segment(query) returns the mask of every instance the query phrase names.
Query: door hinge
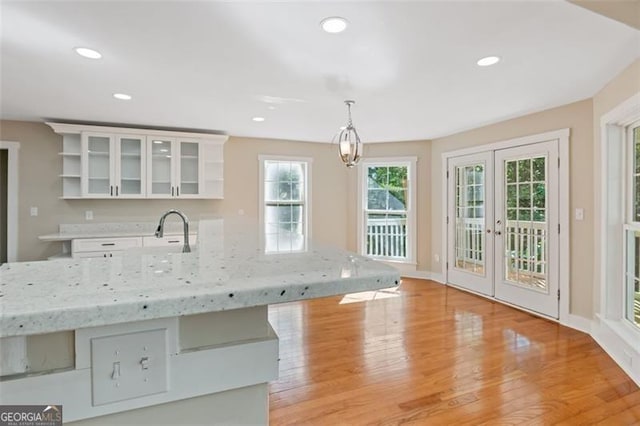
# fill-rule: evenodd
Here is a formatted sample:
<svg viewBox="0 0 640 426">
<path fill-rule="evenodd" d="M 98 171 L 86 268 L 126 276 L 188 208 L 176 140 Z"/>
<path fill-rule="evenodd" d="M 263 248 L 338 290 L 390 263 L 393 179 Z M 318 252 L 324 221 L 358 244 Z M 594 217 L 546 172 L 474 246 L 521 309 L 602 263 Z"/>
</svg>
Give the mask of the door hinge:
<svg viewBox="0 0 640 426">
<path fill-rule="evenodd" d="M 446 264 L 446 268 L 448 271 L 449 267 L 449 263 L 447 260 Z"/>
<path fill-rule="evenodd" d="M 558 231 L 558 234 L 560 234 L 561 230 L 560 225 L 559 223 L 557 227 Z"/>
<path fill-rule="evenodd" d="M 560 158 L 559 156 L 557 160 L 558 168 L 560 168 Z"/>
<path fill-rule="evenodd" d="M 447 215 L 446 219 L 446 223 L 449 224 L 449 218 Z"/>
<path fill-rule="evenodd" d="M 558 288 L 557 293 L 557 300 L 560 300 L 560 291 Z"/>
<path fill-rule="evenodd" d="M 446 174 L 446 178 L 449 179 L 449 171 L 447 170 Z"/>
</svg>

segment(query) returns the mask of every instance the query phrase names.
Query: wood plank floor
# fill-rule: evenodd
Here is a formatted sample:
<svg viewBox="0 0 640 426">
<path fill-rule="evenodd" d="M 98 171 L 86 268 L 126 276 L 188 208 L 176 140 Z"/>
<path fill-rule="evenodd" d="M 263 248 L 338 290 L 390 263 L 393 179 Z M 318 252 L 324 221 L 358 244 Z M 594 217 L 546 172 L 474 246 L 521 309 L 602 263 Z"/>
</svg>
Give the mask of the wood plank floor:
<svg viewBox="0 0 640 426">
<path fill-rule="evenodd" d="M 405 279 L 398 290 L 347 297 L 336 297 L 271 306 L 268 317 L 280 338 L 280 378 L 270 385 L 270 417 L 272 425 L 301 425 L 416 424 L 435 425 L 556 424 L 577 425 L 584 424 L 627 425 L 640 424 L 640 390 L 588 335 L 461 291 L 428 281 Z"/>
</svg>

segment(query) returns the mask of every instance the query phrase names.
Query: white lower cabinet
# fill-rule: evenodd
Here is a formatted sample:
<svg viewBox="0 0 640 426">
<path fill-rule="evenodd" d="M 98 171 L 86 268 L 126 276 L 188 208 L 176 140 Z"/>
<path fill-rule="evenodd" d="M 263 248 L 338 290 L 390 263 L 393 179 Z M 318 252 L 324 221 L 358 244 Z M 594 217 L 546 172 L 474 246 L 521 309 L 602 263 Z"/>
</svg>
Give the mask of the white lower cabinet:
<svg viewBox="0 0 640 426">
<path fill-rule="evenodd" d="M 99 238 L 73 239 L 71 246 L 71 254 L 72 258 L 100 258 L 119 257 L 124 255 L 125 250 L 134 248 L 147 247 L 159 247 L 182 246 L 184 242 L 184 236 L 182 235 L 167 235 L 161 238 L 153 236 L 129 237 Z M 189 234 L 189 243 L 192 247 L 197 243 L 197 238 L 196 234 Z"/>
<path fill-rule="evenodd" d="M 143 237 L 143 247 L 151 247 L 174 246 L 180 246 L 184 244 L 184 235 L 175 235 L 173 236 L 165 236 L 162 238 L 158 238 L 151 236 L 147 236 Z M 191 246 L 195 245 L 197 239 L 195 234 L 189 234 L 189 243 Z"/>
<path fill-rule="evenodd" d="M 122 238 L 106 238 L 74 239 L 72 242 L 72 258 L 87 258 L 116 257 L 121 256 L 126 249 L 142 247 L 142 237 L 124 237 Z"/>
</svg>

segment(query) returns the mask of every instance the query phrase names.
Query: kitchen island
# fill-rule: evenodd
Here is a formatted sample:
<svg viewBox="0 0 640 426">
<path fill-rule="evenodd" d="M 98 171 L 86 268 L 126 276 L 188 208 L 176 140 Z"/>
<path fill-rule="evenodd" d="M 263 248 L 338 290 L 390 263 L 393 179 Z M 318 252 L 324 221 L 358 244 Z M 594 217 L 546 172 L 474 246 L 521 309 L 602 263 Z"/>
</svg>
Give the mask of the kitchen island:
<svg viewBox="0 0 640 426">
<path fill-rule="evenodd" d="M 64 406 L 64 419 L 82 424 L 161 424 L 266 423 L 268 419 L 268 381 L 277 378 L 278 340 L 267 320 L 267 305 L 391 287 L 399 283 L 398 271 L 388 266 L 335 248 L 307 243 L 306 250 L 295 252 L 267 253 L 257 231 L 244 224 L 202 220 L 200 224 L 198 244 L 193 253 L 172 252 L 168 249 L 133 249 L 121 258 L 63 260 L 7 264 L 0 267 L 0 316 L 1 360 L 0 404 L 59 404 Z"/>
</svg>

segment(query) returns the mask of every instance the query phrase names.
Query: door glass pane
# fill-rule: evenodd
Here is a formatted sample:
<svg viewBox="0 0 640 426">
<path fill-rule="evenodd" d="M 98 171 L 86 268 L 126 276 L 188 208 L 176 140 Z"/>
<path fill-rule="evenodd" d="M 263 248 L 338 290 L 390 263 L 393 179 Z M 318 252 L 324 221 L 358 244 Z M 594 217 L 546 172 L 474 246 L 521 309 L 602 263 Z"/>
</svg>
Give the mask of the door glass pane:
<svg viewBox="0 0 640 426">
<path fill-rule="evenodd" d="M 151 190 L 152 194 L 163 195 L 172 195 L 171 186 L 171 171 L 172 150 L 171 141 L 169 141 L 154 139 L 151 146 L 152 155 L 151 164 L 151 177 L 152 175 Z"/>
<path fill-rule="evenodd" d="M 198 143 L 184 142 L 180 142 L 180 190 L 181 194 L 197 195 L 199 192 L 198 165 L 199 167 L 198 147 Z"/>
<path fill-rule="evenodd" d="M 547 291 L 547 246 L 548 242 L 547 227 L 547 184 L 546 177 L 547 157 L 539 157 L 505 161 L 504 167 L 505 197 L 503 209 L 506 220 L 504 228 L 505 254 L 505 261 L 504 280 L 510 283 L 542 291 Z"/>
<path fill-rule="evenodd" d="M 142 139 L 136 138 L 120 138 L 120 186 L 119 190 L 122 195 L 140 195 L 142 192 L 142 181 L 141 177 L 142 169 Z"/>
<path fill-rule="evenodd" d="M 110 138 L 99 136 L 88 136 L 88 190 L 89 194 L 110 195 Z"/>
<path fill-rule="evenodd" d="M 469 272 L 484 274 L 485 250 L 485 169 L 484 164 L 474 164 L 455 168 L 454 172 L 455 178 L 456 210 L 455 225 L 456 229 L 455 236 L 455 258 L 454 267 Z"/>
</svg>

